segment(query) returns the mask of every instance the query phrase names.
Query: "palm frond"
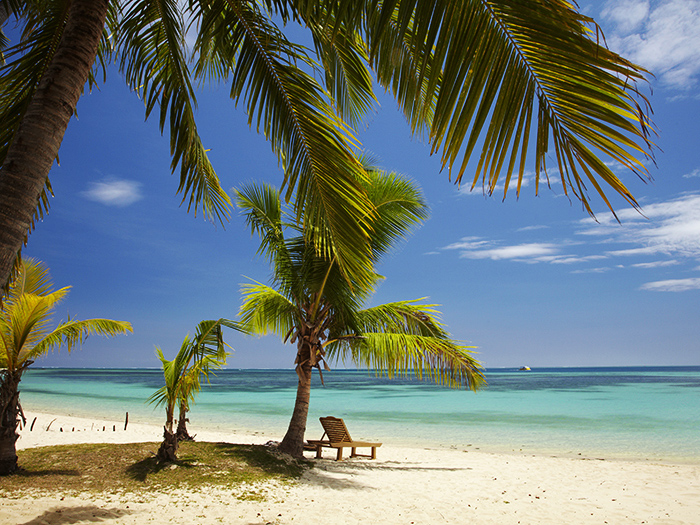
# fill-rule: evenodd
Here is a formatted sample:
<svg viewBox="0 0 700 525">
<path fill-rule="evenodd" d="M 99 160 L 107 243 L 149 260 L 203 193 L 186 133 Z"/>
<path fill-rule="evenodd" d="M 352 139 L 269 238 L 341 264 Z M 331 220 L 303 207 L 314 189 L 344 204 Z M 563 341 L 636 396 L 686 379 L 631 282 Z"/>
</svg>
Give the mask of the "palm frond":
<svg viewBox="0 0 700 525">
<path fill-rule="evenodd" d="M 367 187 L 368 195 L 376 210 L 372 225 L 373 230 L 370 239 L 374 261 L 378 261 L 383 254 L 396 245 L 398 241 L 405 238 L 411 230 L 428 218 L 429 213 L 427 204 L 419 188 L 411 181 L 393 172 L 387 172 L 371 167 L 368 172 L 371 182 Z"/>
<path fill-rule="evenodd" d="M 324 16 L 320 22 L 313 22 L 307 18 L 307 24 L 312 34 L 316 52 L 320 59 L 327 89 L 331 94 L 332 100 L 341 118 L 355 129 L 366 115 L 378 104 L 373 91 L 373 81 L 371 72 L 368 66 L 368 55 L 366 43 L 362 40 L 358 32 L 344 30 L 344 25 L 335 30 L 333 21 Z"/>
<path fill-rule="evenodd" d="M 545 160 L 553 152 L 565 191 L 581 200 L 585 208 L 592 214 L 586 184 L 590 183 L 603 200 L 612 208 L 600 183 L 605 183 L 636 208 L 637 203 L 624 185 L 604 162 L 604 158 L 616 160 L 641 177 L 648 176 L 647 169 L 637 157 L 649 153 L 653 146 L 649 139 L 650 125 L 645 99 L 635 86 L 648 73 L 599 44 L 599 29 L 592 19 L 582 15 L 566 0 L 513 1 L 509 0 L 402 0 L 398 2 L 371 2 L 378 13 L 369 30 L 371 34 L 379 34 L 393 23 L 408 34 L 406 40 L 420 72 L 418 84 L 435 94 L 435 110 L 430 126 L 429 137 L 434 151 L 442 150 L 442 164 L 452 170 L 456 165 L 455 182 L 460 183 L 479 140 L 484 141 L 471 187 L 481 182 L 488 193 L 493 192 L 502 172 L 506 172 L 505 193 L 510 186 L 512 173 L 516 176 L 518 193 L 525 173 L 525 161 L 531 146 L 534 150 L 537 181 L 549 176 Z M 381 52 L 376 43 L 370 50 L 371 61 Z"/>
<path fill-rule="evenodd" d="M 243 303 L 239 311 L 240 324 L 251 334 L 264 335 L 272 333 L 283 337 L 294 328 L 296 322 L 299 318 L 297 305 L 293 304 L 291 301 L 275 290 L 258 282 L 241 285 L 241 291 L 243 298 Z"/>
<path fill-rule="evenodd" d="M 331 359 L 349 360 L 361 367 L 375 371 L 380 376 L 385 374 L 390 378 L 395 376 L 404 377 L 415 377 L 453 388 L 468 388 L 475 391 L 485 384 L 481 366 L 473 355 L 472 347 L 463 346 L 450 340 L 437 337 L 415 335 L 399 333 L 365 333 L 360 337 L 352 337 L 336 341 L 328 346 L 327 357 Z"/>
<path fill-rule="evenodd" d="M 284 228 L 293 226 L 284 223 L 282 205 L 278 190 L 267 184 L 260 185 L 249 184 L 236 191 L 236 205 L 244 214 L 246 223 L 251 229 L 251 233 L 257 233 L 260 237 L 261 241 L 258 253 L 264 255 L 271 262 L 276 258 L 287 253 L 284 244 Z"/>
<path fill-rule="evenodd" d="M 180 165 L 180 181 L 178 192 L 183 194 L 183 202 L 188 201 L 188 211 L 194 207 L 195 215 L 199 209 L 206 218 L 214 218 L 222 224 L 229 218 L 230 199 L 222 188 L 197 131 L 194 115 L 196 101 L 187 64 L 185 40 L 185 25 L 182 15 L 182 8 L 176 0 L 134 0 L 129 3 L 119 24 L 119 36 L 117 48 L 121 69 L 129 86 L 144 98 L 147 118 L 158 105 L 160 109 L 159 124 L 162 133 L 169 118 L 170 143 L 172 158 L 171 167 L 173 171 Z"/>
<path fill-rule="evenodd" d="M 196 48 L 202 60 L 215 60 L 215 66 L 199 65 L 197 71 L 215 71 L 231 80 L 231 96 L 235 101 L 244 100 L 250 125 L 263 132 L 278 156 L 284 170 L 287 201 L 295 195 L 295 206 L 298 222 L 303 216 L 305 232 L 316 232 L 313 237 L 318 252 L 330 259 L 335 254 L 347 280 L 351 277 L 360 282 L 369 276 L 371 268 L 366 240 L 372 209 L 361 184 L 365 177 L 364 172 L 351 151 L 357 141 L 351 131 L 336 114 L 329 102 L 329 96 L 318 83 L 302 66 L 309 61 L 307 52 L 299 46 L 292 45 L 273 23 L 263 16 L 255 4 L 233 0 L 212 1 L 201 13 L 201 27 Z"/>
<path fill-rule="evenodd" d="M 87 320 L 69 320 L 60 324 L 53 331 L 48 334 L 32 348 L 27 349 L 19 356 L 23 360 L 34 359 L 39 356 L 44 355 L 54 348 L 60 349 L 64 346 L 69 352 L 77 345 L 82 345 L 89 335 L 113 336 L 133 332 L 130 322 L 116 321 L 108 319 L 89 319 Z"/>
</svg>

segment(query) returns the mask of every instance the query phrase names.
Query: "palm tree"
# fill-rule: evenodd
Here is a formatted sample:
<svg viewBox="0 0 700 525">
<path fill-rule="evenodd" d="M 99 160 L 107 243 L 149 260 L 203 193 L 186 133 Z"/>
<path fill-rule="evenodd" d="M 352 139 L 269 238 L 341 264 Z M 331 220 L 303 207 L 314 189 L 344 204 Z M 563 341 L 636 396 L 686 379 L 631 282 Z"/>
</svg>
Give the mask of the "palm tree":
<svg viewBox="0 0 700 525">
<path fill-rule="evenodd" d="M 321 366 L 328 370 L 327 361 L 349 361 L 382 374 L 408 376 L 414 373 L 419 378 L 426 378 L 447 386 L 477 388 L 484 382 L 481 370 L 470 349 L 453 340 L 436 318 L 435 306 L 417 301 L 400 301 L 363 309 L 381 276 L 374 272 L 374 282 L 369 286 L 345 279 L 334 257 L 320 257 L 313 245 L 314 231 L 304 231 L 282 208 L 279 192 L 271 187 L 254 185 L 243 188 L 238 194 L 237 204 L 244 211 L 248 223 L 261 239 L 260 251 L 269 259 L 273 269 L 273 287 L 256 282 L 243 286 L 244 301 L 239 313 L 243 328 L 254 335 L 273 333 L 296 345 L 297 394 L 293 413 L 287 432 L 280 445 L 280 450 L 294 456 L 301 456 L 308 412 L 312 369 L 317 368 L 323 379 Z M 418 223 L 427 215 L 422 196 L 415 186 L 393 173 L 368 171 L 366 190 L 374 207 L 370 243 L 374 264 Z M 303 220 L 308 229 L 314 228 Z"/>
<path fill-rule="evenodd" d="M 110 60 L 117 62 L 129 86 L 144 99 L 147 117 L 159 106 L 159 126 L 170 130 L 173 170 L 180 166 L 180 190 L 188 206 L 218 220 L 227 219 L 229 199 L 219 184 L 196 128 L 194 81 L 229 81 L 233 101 L 244 101 L 250 124 L 265 134 L 283 166 L 287 199 L 295 198 L 297 220 L 303 215 L 317 226 L 314 242 L 319 255 L 334 255 L 343 274 L 371 283 L 372 267 L 367 240 L 370 203 L 364 191 L 364 174 L 352 154 L 357 123 L 374 107 L 373 77 L 396 97 L 414 133 L 425 137 L 459 184 L 478 143 L 483 138 L 478 165 L 470 182 L 492 192 L 504 171 L 506 192 L 513 181 L 519 194 L 529 152 L 533 149 L 537 182 L 559 176 L 566 193 L 580 199 L 591 214 L 587 184 L 609 204 L 603 184 L 637 207 L 634 197 L 604 162 L 612 158 L 641 176 L 649 175 L 639 158 L 651 150 L 648 106 L 636 88 L 647 72 L 604 47 L 598 26 L 567 0 L 392 0 L 269 0 L 189 0 L 0 0 L 13 17 L 25 22 L 22 42 L 3 50 L 8 63 L 0 69 L 0 288 L 4 283 L 36 216 L 45 213 L 51 188 L 47 176 L 86 81 L 91 87 Z M 273 20 L 301 23 L 310 33 L 314 50 L 290 42 Z M 190 70 L 184 36 L 188 27 L 196 31 Z M 547 154 L 554 156 L 554 169 L 547 170 Z"/>
<path fill-rule="evenodd" d="M 164 439 L 157 453 L 158 459 L 162 461 L 175 461 L 179 441 L 191 440 L 186 428 L 187 414 L 195 396 L 201 390 L 201 377 L 208 378 L 210 372 L 225 365 L 228 354 L 223 347 L 228 345 L 223 341 L 222 325 L 238 329 L 237 323 L 225 319 L 201 321 L 198 325 L 195 336 L 192 340 L 189 335 L 185 337 L 178 353 L 173 360 L 167 360 L 160 348 L 156 347 L 156 352 L 162 363 L 165 381 L 164 385 L 149 398 L 149 402 L 159 406 L 166 405 L 166 421 L 164 429 Z M 174 411 L 177 404 L 179 409 L 178 430 L 174 432 Z"/>
<path fill-rule="evenodd" d="M 53 329 L 50 328 L 52 311 L 68 293 L 70 287 L 54 290 L 47 269 L 40 263 L 32 259 L 23 259 L 17 275 L 13 280 L 0 311 L 0 475 L 10 474 L 17 469 L 16 441 L 19 437 L 16 430 L 20 417 L 24 418 L 19 400 L 19 385 L 23 373 L 37 359 L 55 348 L 66 347 L 69 352 L 74 346 L 79 345 L 91 334 L 110 336 L 132 332 L 131 323 L 106 319 L 90 319 L 82 321 L 70 318 Z"/>
</svg>

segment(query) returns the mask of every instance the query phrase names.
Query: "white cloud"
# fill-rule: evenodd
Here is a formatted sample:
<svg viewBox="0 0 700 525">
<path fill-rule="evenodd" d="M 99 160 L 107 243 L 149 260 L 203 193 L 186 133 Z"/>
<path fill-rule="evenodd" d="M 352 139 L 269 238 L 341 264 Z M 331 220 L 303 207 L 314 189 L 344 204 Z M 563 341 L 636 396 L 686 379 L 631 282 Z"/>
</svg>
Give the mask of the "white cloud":
<svg viewBox="0 0 700 525">
<path fill-rule="evenodd" d="M 539 257 L 556 256 L 559 250 L 557 245 L 549 243 L 526 243 L 517 245 L 505 246 L 499 246 L 496 242 L 483 240 L 473 237 L 463 239 L 459 242 L 449 245 L 444 249 L 455 249 L 460 251 L 460 258 L 502 260 L 506 259 L 523 260 L 535 260 Z"/>
<path fill-rule="evenodd" d="M 693 258 L 700 260 L 700 194 L 689 194 L 673 200 L 645 206 L 642 211 L 648 220 L 633 210 L 622 210 L 618 215 L 622 222 L 621 226 L 609 217 L 600 217 L 600 225 L 588 220 L 579 222 L 583 228 L 577 233 L 584 235 L 606 237 L 602 242 L 627 244 L 633 247 L 606 252 L 611 256 L 668 255 L 672 257 Z"/>
<path fill-rule="evenodd" d="M 611 268 L 607 267 L 600 267 L 596 268 L 593 268 L 577 270 L 571 272 L 571 273 L 576 274 L 588 274 L 597 273 L 597 274 L 610 272 Z"/>
<path fill-rule="evenodd" d="M 641 290 L 669 292 L 679 292 L 691 290 L 700 289 L 700 278 L 687 278 L 685 279 L 680 279 L 666 280 L 647 283 L 641 286 Z"/>
<path fill-rule="evenodd" d="M 601 273 L 626 267 L 650 271 L 678 266 L 688 271 L 688 263 L 700 262 L 700 193 L 691 193 L 668 201 L 648 204 L 643 209 L 644 216 L 634 210 L 622 210 L 617 214 L 621 219 L 621 225 L 610 216 L 600 214 L 598 223 L 589 219 L 574 222 L 574 230 L 584 242 L 546 238 L 551 234 L 546 230 L 537 227 L 517 229 L 518 243 L 474 237 L 465 237 L 443 249 L 457 250 L 461 259 L 507 261 L 564 265 L 573 266 L 571 273 Z M 695 288 L 696 280 L 680 279 L 649 283 L 643 286 L 643 290 L 683 290 Z M 584 264 L 599 261 L 606 261 L 607 266 L 585 268 Z M 633 261 L 624 265 L 618 263 L 621 258 Z"/>
<path fill-rule="evenodd" d="M 684 178 L 689 178 L 700 177 L 700 168 L 696 168 L 696 169 L 689 173 L 683 175 Z"/>
<path fill-rule="evenodd" d="M 615 2 L 610 2 L 602 12 L 602 16 L 607 19 L 614 21 L 617 25 L 618 30 L 624 32 L 631 32 L 639 29 L 649 15 L 650 8 L 649 1 L 645 0 L 640 1 L 636 0 L 622 0 Z"/>
<path fill-rule="evenodd" d="M 637 268 L 655 268 L 671 266 L 681 264 L 676 260 L 671 260 L 667 261 L 657 261 L 645 263 L 632 264 L 631 266 Z"/>
<path fill-rule="evenodd" d="M 142 199 L 143 197 L 140 190 L 141 184 L 137 182 L 128 180 L 112 178 L 97 182 L 91 182 L 88 189 L 81 194 L 88 199 L 110 206 L 124 207 L 134 203 Z"/>
<path fill-rule="evenodd" d="M 529 226 L 520 228 L 516 231 L 520 232 L 531 231 L 544 229 L 548 229 L 551 227 L 544 225 L 537 225 L 533 226 Z"/>
<path fill-rule="evenodd" d="M 662 83 L 677 88 L 686 89 L 695 85 L 700 68 L 700 0 L 663 0 L 654 2 L 631 0 L 612 0 L 602 12 L 602 18 L 615 23 L 615 28 L 612 34 L 608 34 L 608 45 L 615 51 L 648 69 L 660 79 Z"/>
</svg>

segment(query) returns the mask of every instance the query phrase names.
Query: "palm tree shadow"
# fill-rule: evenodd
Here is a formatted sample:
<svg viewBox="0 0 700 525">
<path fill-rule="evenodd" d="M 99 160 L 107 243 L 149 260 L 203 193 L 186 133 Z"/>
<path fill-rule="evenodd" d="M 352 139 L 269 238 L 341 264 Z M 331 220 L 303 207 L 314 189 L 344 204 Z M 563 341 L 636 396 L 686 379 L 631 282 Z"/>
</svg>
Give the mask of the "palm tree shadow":
<svg viewBox="0 0 700 525">
<path fill-rule="evenodd" d="M 88 506 L 70 507 L 57 507 L 44 511 L 42 514 L 31 520 L 17 525 L 43 525 L 47 523 L 54 525 L 63 525 L 81 523 L 95 523 L 111 521 L 131 513 L 131 511 L 123 509 L 111 509 L 103 508 L 93 505 Z"/>
<path fill-rule="evenodd" d="M 136 481 L 145 482 L 149 476 L 157 473 L 165 469 L 170 469 L 174 464 L 178 467 L 193 468 L 194 460 L 191 459 L 179 460 L 172 462 L 160 462 L 155 456 L 151 456 L 135 463 L 126 468 L 126 474 L 132 479 Z"/>
<path fill-rule="evenodd" d="M 13 476 L 20 477 L 29 478 L 47 476 L 52 476 L 56 475 L 61 476 L 79 476 L 83 475 L 77 470 L 61 469 L 28 470 L 20 467 L 17 471 L 13 473 Z"/>
<path fill-rule="evenodd" d="M 238 461 L 242 461 L 269 474 L 278 474 L 298 476 L 311 466 L 311 462 L 307 460 L 295 460 L 275 454 L 274 449 L 264 445 L 248 445 L 220 442 L 215 444 L 217 452 L 223 456 Z"/>
</svg>

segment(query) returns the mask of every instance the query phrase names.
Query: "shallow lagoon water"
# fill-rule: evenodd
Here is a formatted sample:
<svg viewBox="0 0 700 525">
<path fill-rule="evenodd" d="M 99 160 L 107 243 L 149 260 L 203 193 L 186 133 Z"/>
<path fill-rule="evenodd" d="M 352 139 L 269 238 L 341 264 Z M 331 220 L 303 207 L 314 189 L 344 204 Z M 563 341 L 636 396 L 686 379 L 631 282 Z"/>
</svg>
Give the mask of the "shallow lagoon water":
<svg viewBox="0 0 700 525">
<path fill-rule="evenodd" d="M 324 374 L 325 386 L 314 376 L 306 437 L 317 438 L 323 433 L 317 418 L 327 415 L 344 417 L 354 438 L 378 440 L 386 443 L 500 451 L 521 450 L 526 452 L 700 462 L 700 367 L 632 367 L 628 368 L 550 368 L 521 372 L 514 369 L 487 369 L 488 388 L 476 393 L 447 389 L 413 379 L 382 379 L 367 371 L 335 370 Z M 21 382 L 21 402 L 26 410 L 62 413 L 77 416 L 123 420 L 126 411 L 131 422 L 161 424 L 165 412 L 145 403 L 149 396 L 162 385 L 162 371 L 151 369 L 29 369 Z M 280 440 L 292 413 L 297 377 L 293 370 L 222 370 L 202 389 L 190 414 L 190 431 L 195 434 L 198 428 L 225 431 L 235 430 L 261 433 Z"/>
</svg>

